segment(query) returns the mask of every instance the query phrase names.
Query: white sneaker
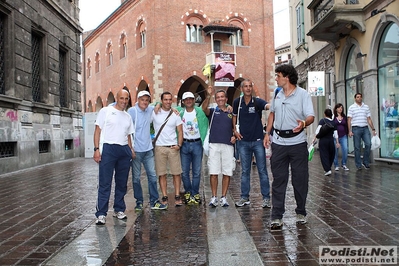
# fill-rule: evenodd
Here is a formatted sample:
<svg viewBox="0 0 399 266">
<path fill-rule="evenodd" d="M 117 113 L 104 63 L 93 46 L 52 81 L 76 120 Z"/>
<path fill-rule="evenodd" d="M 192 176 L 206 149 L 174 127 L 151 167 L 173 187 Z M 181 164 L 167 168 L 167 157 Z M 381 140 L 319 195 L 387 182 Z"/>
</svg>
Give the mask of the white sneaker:
<svg viewBox="0 0 399 266">
<path fill-rule="evenodd" d="M 345 171 L 349 171 L 349 168 L 345 165 L 342 166 L 342 167 Z"/>
<path fill-rule="evenodd" d="M 335 167 L 335 171 L 339 171 L 339 167 Z"/>
<path fill-rule="evenodd" d="M 215 197 L 212 197 L 210 202 L 209 205 L 209 206 L 213 207 L 217 207 L 218 205 L 218 198 L 214 196 Z"/>
<path fill-rule="evenodd" d="M 96 221 L 96 225 L 105 225 L 106 220 L 104 215 L 99 215 L 101 216 L 98 216 Z"/>
<path fill-rule="evenodd" d="M 123 213 L 125 212 L 120 211 L 118 212 L 114 212 L 113 217 L 117 217 L 115 218 L 122 220 L 127 219 L 127 216 Z"/>
<path fill-rule="evenodd" d="M 227 201 L 226 197 L 222 196 L 220 200 L 220 206 L 224 207 L 228 207 L 229 205 Z"/>
<path fill-rule="evenodd" d="M 326 174 L 323 175 L 328 176 L 332 174 L 331 170 L 324 173 Z"/>
<path fill-rule="evenodd" d="M 296 223 L 298 224 L 302 224 L 302 225 L 307 223 L 306 216 L 305 216 L 301 214 L 297 214 L 296 217 Z"/>
</svg>

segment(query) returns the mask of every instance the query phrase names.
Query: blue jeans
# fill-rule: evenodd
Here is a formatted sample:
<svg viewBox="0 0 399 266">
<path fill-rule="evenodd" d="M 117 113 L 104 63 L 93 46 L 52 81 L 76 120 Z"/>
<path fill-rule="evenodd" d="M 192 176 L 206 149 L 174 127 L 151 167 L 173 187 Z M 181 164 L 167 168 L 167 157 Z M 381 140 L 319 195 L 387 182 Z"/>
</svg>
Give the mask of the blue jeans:
<svg viewBox="0 0 399 266">
<path fill-rule="evenodd" d="M 155 202 L 159 201 L 159 194 L 157 188 L 157 178 L 156 174 L 155 169 L 154 155 L 153 150 L 150 150 L 145 152 L 136 152 L 136 158 L 132 162 L 132 175 L 134 196 L 137 203 L 143 203 L 143 192 L 141 184 L 141 164 L 143 164 L 147 175 L 148 183 L 148 187 L 150 199 L 150 205 L 153 206 Z"/>
<path fill-rule="evenodd" d="M 347 164 L 348 150 L 348 136 L 346 135 L 344 136 L 339 138 L 339 143 L 341 148 L 342 154 L 341 166 L 343 166 Z M 338 153 L 339 149 L 337 147 L 334 160 L 334 166 L 337 167 L 339 166 L 338 157 Z"/>
<path fill-rule="evenodd" d="M 252 165 L 252 155 L 254 155 L 256 160 L 256 164 L 260 180 L 261 192 L 263 199 L 270 199 L 270 187 L 268 175 L 266 165 L 266 158 L 265 149 L 263 145 L 263 140 L 255 141 L 239 141 L 238 149 L 241 162 L 241 167 L 242 171 L 241 176 L 241 198 L 249 199 L 250 185 L 250 173 Z"/>
<path fill-rule="evenodd" d="M 203 153 L 203 149 L 201 141 L 190 142 L 184 141 L 182 146 L 180 150 L 181 163 L 182 167 L 182 180 L 185 191 L 185 193 L 189 193 L 193 195 L 199 194 L 199 190 L 201 175 L 201 169 Z M 192 181 L 190 181 L 190 167 L 192 170 Z"/>
<path fill-rule="evenodd" d="M 370 162 L 371 139 L 371 135 L 368 126 L 362 127 L 358 127 L 354 126 L 353 128 L 352 126 L 353 137 L 355 152 L 355 163 L 357 168 L 361 168 L 362 164 L 361 159 L 360 149 L 361 147 L 361 140 L 363 140 L 365 146 L 364 149 L 363 159 L 363 163 L 365 166 L 369 166 Z"/>
<path fill-rule="evenodd" d="M 115 178 L 115 184 L 114 203 L 113 207 L 115 212 L 123 211 L 124 212 L 126 208 L 124 197 L 127 191 L 127 186 L 128 176 L 130 169 L 130 162 L 132 158 L 132 153 L 128 145 L 123 146 L 115 144 L 104 144 L 100 162 L 99 163 L 99 173 L 98 196 L 95 216 L 105 215 L 106 217 L 108 210 L 109 198 L 111 193 L 112 179 Z"/>
</svg>

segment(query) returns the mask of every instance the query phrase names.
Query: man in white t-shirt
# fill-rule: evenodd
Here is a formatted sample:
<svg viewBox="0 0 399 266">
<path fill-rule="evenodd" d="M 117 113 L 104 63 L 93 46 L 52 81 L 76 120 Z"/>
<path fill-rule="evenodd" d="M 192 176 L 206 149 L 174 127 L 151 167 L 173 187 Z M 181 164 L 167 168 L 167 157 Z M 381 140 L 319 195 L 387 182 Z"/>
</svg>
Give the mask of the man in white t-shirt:
<svg viewBox="0 0 399 266">
<path fill-rule="evenodd" d="M 155 133 L 155 162 L 156 170 L 159 180 L 161 191 L 163 195 L 162 200 L 162 204 L 168 204 L 167 187 L 167 181 L 166 179 L 168 168 L 173 177 L 175 201 L 176 206 L 182 206 L 182 200 L 180 196 L 181 174 L 182 172 L 180 156 L 180 149 L 182 145 L 183 139 L 182 121 L 179 115 L 175 114 L 171 108 L 172 100 L 172 94 L 169 92 L 164 92 L 161 96 L 162 107 L 158 113 L 153 112 L 152 117 Z"/>
<path fill-rule="evenodd" d="M 117 94 L 116 105 L 102 108 L 98 114 L 95 124 L 94 141 L 94 153 L 93 158 L 99 165 L 99 173 L 98 196 L 96 209 L 97 225 L 104 225 L 106 216 L 108 211 L 109 198 L 111 193 L 111 189 L 113 176 L 115 177 L 114 213 L 114 217 L 123 220 L 127 218 L 124 213 L 126 208 L 124 197 L 126 195 L 128 176 L 130 169 L 130 162 L 134 156 L 131 139 L 130 135 L 134 133 L 134 128 L 131 117 L 125 110 L 129 100 L 129 93 L 125 90 L 120 90 Z M 103 146 L 100 151 L 100 144 Z"/>
</svg>

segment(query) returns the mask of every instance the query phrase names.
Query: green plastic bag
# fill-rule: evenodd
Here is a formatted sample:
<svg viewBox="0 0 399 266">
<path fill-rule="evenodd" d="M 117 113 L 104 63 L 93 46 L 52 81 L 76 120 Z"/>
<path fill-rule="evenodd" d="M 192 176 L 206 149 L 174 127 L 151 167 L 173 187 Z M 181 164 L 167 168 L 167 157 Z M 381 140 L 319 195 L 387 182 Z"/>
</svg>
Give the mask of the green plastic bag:
<svg viewBox="0 0 399 266">
<path fill-rule="evenodd" d="M 314 149 L 314 144 L 311 144 L 308 149 L 309 154 L 308 159 L 308 161 L 311 161 L 312 160 L 315 148 Z"/>
</svg>

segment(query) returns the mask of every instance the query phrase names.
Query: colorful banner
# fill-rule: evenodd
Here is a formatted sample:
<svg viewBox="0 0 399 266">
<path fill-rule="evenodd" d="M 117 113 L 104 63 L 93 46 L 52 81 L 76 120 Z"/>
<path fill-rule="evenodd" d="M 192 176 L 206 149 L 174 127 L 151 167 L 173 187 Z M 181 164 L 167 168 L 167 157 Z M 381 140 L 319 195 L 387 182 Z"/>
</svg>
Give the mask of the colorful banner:
<svg viewBox="0 0 399 266">
<path fill-rule="evenodd" d="M 235 54 L 219 53 L 215 53 L 215 65 L 216 63 L 215 72 L 215 81 L 214 86 L 228 86 L 226 87 L 234 86 L 235 68 Z"/>
<path fill-rule="evenodd" d="M 316 71 L 312 72 L 308 72 L 308 91 L 311 95 L 312 96 L 325 96 L 325 72 L 323 71 Z"/>
</svg>

